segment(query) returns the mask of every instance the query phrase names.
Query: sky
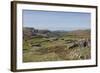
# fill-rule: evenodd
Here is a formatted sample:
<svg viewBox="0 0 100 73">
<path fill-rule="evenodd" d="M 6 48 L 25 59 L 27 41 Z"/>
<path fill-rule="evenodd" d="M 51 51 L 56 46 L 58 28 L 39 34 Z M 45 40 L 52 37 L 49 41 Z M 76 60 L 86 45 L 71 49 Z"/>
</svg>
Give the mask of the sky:
<svg viewBox="0 0 100 73">
<path fill-rule="evenodd" d="M 42 29 L 54 31 L 59 30 L 67 31 L 74 30 L 79 30 L 90 29 L 91 19 L 91 14 L 89 13 L 71 12 L 63 12 L 49 11 L 42 11 L 28 10 L 23 10 L 23 16 L 22 14 L 23 19 L 22 17 L 23 22 L 23 26 L 26 27 L 32 27 L 36 29 Z"/>
</svg>

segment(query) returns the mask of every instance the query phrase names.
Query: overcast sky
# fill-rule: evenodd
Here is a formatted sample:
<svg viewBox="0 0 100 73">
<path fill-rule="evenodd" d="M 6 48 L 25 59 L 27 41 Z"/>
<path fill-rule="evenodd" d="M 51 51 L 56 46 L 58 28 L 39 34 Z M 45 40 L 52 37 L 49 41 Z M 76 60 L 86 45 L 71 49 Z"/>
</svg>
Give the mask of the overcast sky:
<svg viewBox="0 0 100 73">
<path fill-rule="evenodd" d="M 62 30 L 67 31 L 74 30 L 85 29 L 89 29 L 90 27 L 91 21 L 91 17 L 90 13 L 86 13 L 72 12 L 60 12 L 46 11 L 41 11 L 27 10 L 23 10 L 23 26 L 26 27 L 33 27 L 37 29 L 46 29 L 54 31 L 57 30 Z"/>
</svg>

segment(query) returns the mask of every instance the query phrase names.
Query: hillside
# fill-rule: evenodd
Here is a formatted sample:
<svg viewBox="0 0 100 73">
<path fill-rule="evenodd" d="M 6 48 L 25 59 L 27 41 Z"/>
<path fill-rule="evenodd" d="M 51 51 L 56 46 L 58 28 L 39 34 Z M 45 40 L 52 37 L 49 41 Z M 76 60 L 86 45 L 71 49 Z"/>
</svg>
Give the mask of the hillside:
<svg viewBox="0 0 100 73">
<path fill-rule="evenodd" d="M 23 37 L 25 38 L 38 37 L 58 37 L 62 34 L 61 33 L 63 34 L 65 32 L 55 31 L 45 30 L 41 30 L 33 28 L 28 27 L 24 27 L 23 30 Z"/>
<path fill-rule="evenodd" d="M 88 29 L 86 30 L 82 30 L 68 31 L 55 31 L 45 30 L 41 30 L 33 28 L 28 27 L 24 27 L 23 30 L 23 37 L 26 38 L 30 38 L 38 36 L 39 37 L 55 37 L 68 36 L 75 36 L 73 37 L 77 36 L 75 37 L 79 36 L 77 37 L 81 36 L 79 37 L 85 37 L 90 38 L 90 33 L 92 32 Z"/>
<path fill-rule="evenodd" d="M 90 35 L 90 31 L 89 29 L 85 30 L 81 30 L 69 31 L 57 31 L 43 30 L 32 28 L 27 27 L 23 27 L 23 62 L 36 62 L 47 61 L 51 61 L 68 60 L 79 60 L 90 59 L 91 57 L 91 45 L 90 47 L 91 43 L 89 42 L 91 42 Z"/>
</svg>

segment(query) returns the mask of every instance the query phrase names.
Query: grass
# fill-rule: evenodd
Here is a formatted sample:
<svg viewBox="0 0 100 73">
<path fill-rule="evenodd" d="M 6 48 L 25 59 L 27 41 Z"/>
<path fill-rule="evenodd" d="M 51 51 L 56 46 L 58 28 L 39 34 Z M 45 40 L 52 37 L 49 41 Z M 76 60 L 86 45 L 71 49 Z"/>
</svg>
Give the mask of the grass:
<svg viewBox="0 0 100 73">
<path fill-rule="evenodd" d="M 30 40 L 27 40 L 23 41 L 23 62 L 35 62 L 48 61 L 52 61 L 67 60 L 79 60 L 90 59 L 91 57 L 91 49 L 86 47 L 84 48 L 77 47 L 72 49 L 68 49 L 68 46 L 70 45 L 66 44 L 66 41 L 64 40 L 69 40 L 69 39 L 73 40 L 77 40 L 81 38 L 76 37 L 64 36 L 62 37 L 61 37 L 58 39 L 54 41 L 55 40 L 50 40 L 50 38 L 45 38 L 45 39 L 41 37 L 35 37 Z M 40 47 L 33 47 L 32 45 L 37 43 L 40 44 Z M 47 40 L 49 41 L 46 41 Z"/>
</svg>

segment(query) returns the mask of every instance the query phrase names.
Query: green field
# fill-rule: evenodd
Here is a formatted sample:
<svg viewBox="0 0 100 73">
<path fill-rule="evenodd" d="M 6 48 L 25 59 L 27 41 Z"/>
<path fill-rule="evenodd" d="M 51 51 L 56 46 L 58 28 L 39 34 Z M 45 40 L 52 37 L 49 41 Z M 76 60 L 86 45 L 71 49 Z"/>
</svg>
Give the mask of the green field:
<svg viewBox="0 0 100 73">
<path fill-rule="evenodd" d="M 52 36 L 48 37 L 39 36 L 35 35 L 37 36 L 32 36 L 30 39 L 29 36 L 27 40 L 26 37 L 23 39 L 23 62 L 35 62 L 50 61 L 55 61 L 70 60 L 81 60 L 90 59 L 91 57 L 91 48 L 86 46 L 87 47 L 81 47 L 77 46 L 73 48 L 70 49 L 69 47 L 71 46 L 73 42 L 72 43 L 68 43 L 68 40 L 77 41 L 84 38 L 85 40 L 86 38 L 90 39 L 90 34 L 88 33 L 84 33 L 84 31 L 82 35 L 82 33 L 78 34 L 80 33 L 76 34 L 72 34 L 75 32 L 71 33 L 66 33 L 65 35 L 65 33 L 61 36 L 56 36 L 50 37 Z"/>
<path fill-rule="evenodd" d="M 32 37 L 28 39 L 24 38 L 23 41 L 23 62 L 34 62 L 49 61 L 55 61 L 70 60 L 81 60 L 90 59 L 91 57 L 91 51 L 90 47 L 75 47 L 71 49 L 69 49 L 70 43 L 69 45 L 68 40 L 73 40 L 73 41 L 85 38 L 90 38 L 89 34 L 79 35 L 80 34 L 76 35 L 75 35 L 72 33 L 71 32 L 69 36 L 68 32 L 66 35 L 65 33 L 61 36 L 56 37 L 58 36 L 53 37 L 55 36 L 51 37 L 35 36 L 32 36 Z"/>
</svg>

